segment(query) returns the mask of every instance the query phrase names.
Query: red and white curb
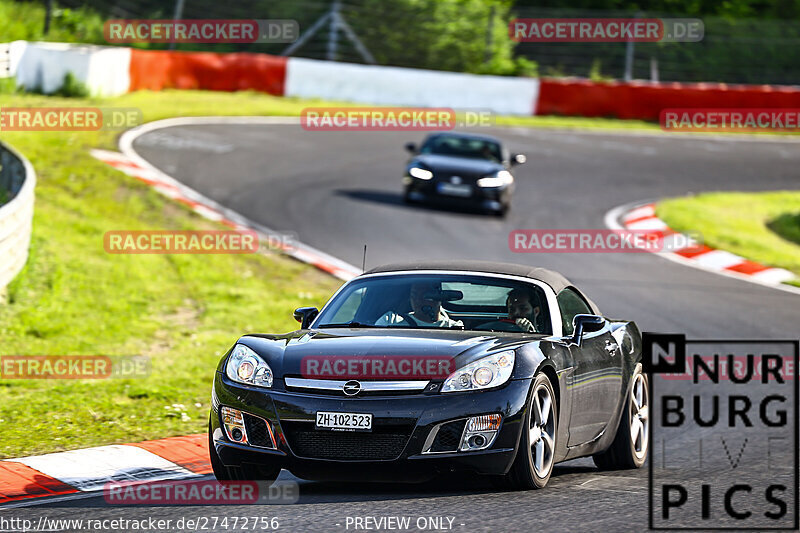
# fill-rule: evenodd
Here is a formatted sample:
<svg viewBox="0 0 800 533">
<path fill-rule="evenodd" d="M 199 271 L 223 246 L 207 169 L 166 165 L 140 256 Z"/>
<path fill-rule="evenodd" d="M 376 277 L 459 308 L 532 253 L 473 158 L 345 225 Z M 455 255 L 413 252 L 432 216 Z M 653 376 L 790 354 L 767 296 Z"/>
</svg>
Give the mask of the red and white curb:
<svg viewBox="0 0 800 533">
<path fill-rule="evenodd" d="M 159 481 L 198 478 L 212 473 L 208 450 L 208 438 L 206 433 L 180 437 L 175 437 L 132 444 L 103 446 L 0 461 L 0 509 L 29 504 L 31 499 L 46 498 L 50 501 L 89 496 L 102 490 L 107 483 L 125 481 Z"/>
<path fill-rule="evenodd" d="M 145 183 L 163 195 L 186 206 L 207 219 L 218 222 L 237 230 L 252 230 L 258 233 L 264 242 L 277 243 L 283 253 L 300 261 L 314 266 L 342 280 L 346 281 L 361 273 L 360 269 L 326 253 L 299 242 L 283 243 L 281 234 L 262 225 L 214 201 L 182 183 L 153 166 L 139 155 L 133 148 L 133 142 L 137 137 L 155 130 L 175 126 L 203 124 L 241 123 L 246 124 L 299 124 L 299 118 L 285 117 L 192 117 L 155 121 L 127 131 L 120 138 L 119 145 L 122 153 L 97 149 L 90 150 L 92 156 Z"/>
<path fill-rule="evenodd" d="M 795 275 L 788 270 L 763 265 L 726 251 L 711 248 L 703 244 L 698 244 L 690 238 L 672 229 L 655 214 L 656 203 L 637 203 L 618 207 L 608 212 L 605 217 L 606 226 L 611 229 L 624 230 L 650 231 L 664 236 L 665 247 L 669 248 L 670 252 L 653 252 L 658 255 L 697 268 L 796 293 L 800 291 L 783 283 L 795 279 Z M 674 236 L 681 236 L 676 240 Z"/>
</svg>

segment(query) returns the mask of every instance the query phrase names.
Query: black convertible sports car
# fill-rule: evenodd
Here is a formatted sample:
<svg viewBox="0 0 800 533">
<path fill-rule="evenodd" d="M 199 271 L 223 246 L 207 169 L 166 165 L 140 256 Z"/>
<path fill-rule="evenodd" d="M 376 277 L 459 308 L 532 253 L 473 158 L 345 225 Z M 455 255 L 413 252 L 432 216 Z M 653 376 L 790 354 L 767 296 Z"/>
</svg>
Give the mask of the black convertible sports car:
<svg viewBox="0 0 800 533">
<path fill-rule="evenodd" d="M 546 484 L 556 462 L 590 455 L 600 468 L 640 468 L 648 453 L 648 410 L 647 379 L 641 368 L 641 335 L 634 322 L 603 319 L 597 307 L 562 275 L 541 268 L 484 262 L 458 262 L 384 266 L 346 282 L 322 309 L 300 308 L 294 312 L 303 329 L 283 335 L 247 335 L 240 338 L 219 363 L 213 385 L 209 433 L 211 462 L 217 479 L 274 479 L 282 467 L 305 479 L 425 480 L 438 473 L 459 470 L 491 475 L 509 486 L 538 489 Z"/>
<path fill-rule="evenodd" d="M 419 149 L 414 143 L 407 143 L 406 148 L 413 155 L 408 163 L 403 181 L 404 189 L 404 200 L 409 203 L 422 201 L 476 208 L 503 216 L 508 211 L 515 186 L 514 178 L 510 171 L 512 166 L 524 163 L 527 158 L 521 154 L 509 154 L 498 139 L 491 137 L 449 132 L 429 135 Z"/>
</svg>

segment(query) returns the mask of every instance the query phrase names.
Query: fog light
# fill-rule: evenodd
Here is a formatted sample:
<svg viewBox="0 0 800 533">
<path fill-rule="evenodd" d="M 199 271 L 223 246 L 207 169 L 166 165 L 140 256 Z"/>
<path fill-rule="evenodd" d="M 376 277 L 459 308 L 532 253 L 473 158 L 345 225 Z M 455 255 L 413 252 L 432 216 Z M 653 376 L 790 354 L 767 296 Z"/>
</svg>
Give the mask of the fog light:
<svg viewBox="0 0 800 533">
<path fill-rule="evenodd" d="M 247 444 L 248 442 L 246 430 L 244 424 L 242 412 L 228 407 L 222 407 L 221 410 L 222 420 L 226 435 L 233 442 Z"/>
<path fill-rule="evenodd" d="M 470 448 L 479 448 L 486 443 L 486 438 L 481 434 L 471 436 L 468 440 L 468 444 Z"/>
<path fill-rule="evenodd" d="M 461 451 L 475 451 L 489 448 L 493 442 L 498 432 L 502 418 L 501 414 L 493 414 L 473 417 L 468 419 L 459 449 Z"/>
</svg>

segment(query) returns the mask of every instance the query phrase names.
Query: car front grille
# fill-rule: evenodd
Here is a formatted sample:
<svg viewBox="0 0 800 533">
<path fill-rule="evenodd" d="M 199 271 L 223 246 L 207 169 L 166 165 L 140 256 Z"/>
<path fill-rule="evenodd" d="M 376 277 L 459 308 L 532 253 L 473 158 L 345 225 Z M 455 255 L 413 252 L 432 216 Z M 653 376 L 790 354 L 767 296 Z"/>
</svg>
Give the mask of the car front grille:
<svg viewBox="0 0 800 533">
<path fill-rule="evenodd" d="M 265 420 L 259 417 L 245 413 L 243 413 L 244 422 L 249 444 L 253 446 L 268 448 L 274 448 L 274 444 L 270 435 L 269 429 Z"/>
<path fill-rule="evenodd" d="M 390 460 L 398 458 L 401 454 L 410 438 L 412 427 L 407 425 L 387 426 L 380 428 L 374 428 L 372 432 L 355 432 L 320 430 L 314 429 L 314 422 L 283 422 L 282 426 L 286 435 L 289 445 L 296 455 L 307 458 L 342 460 Z"/>
<path fill-rule="evenodd" d="M 455 421 L 446 423 L 441 425 L 428 452 L 456 452 L 458 449 L 466 422 L 466 418 Z"/>
</svg>

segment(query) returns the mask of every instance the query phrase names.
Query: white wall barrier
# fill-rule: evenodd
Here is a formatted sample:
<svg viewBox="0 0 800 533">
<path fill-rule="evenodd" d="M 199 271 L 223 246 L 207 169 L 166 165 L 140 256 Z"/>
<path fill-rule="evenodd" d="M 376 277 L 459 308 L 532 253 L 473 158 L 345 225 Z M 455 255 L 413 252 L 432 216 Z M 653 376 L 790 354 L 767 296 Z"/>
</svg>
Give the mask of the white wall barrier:
<svg viewBox="0 0 800 533">
<path fill-rule="evenodd" d="M 91 94 L 97 96 L 115 96 L 127 93 L 130 85 L 130 49 L 122 47 L 105 47 L 89 45 L 76 45 L 60 43 L 28 42 L 18 41 L 11 44 L 11 72 L 16 76 L 17 84 L 28 89 L 40 88 L 46 93 L 51 93 L 61 88 L 66 72 L 72 72 L 76 78 L 87 85 Z"/>
<path fill-rule="evenodd" d="M 288 62 L 284 95 L 305 98 L 313 98 L 378 105 L 392 105 L 416 107 L 447 107 L 460 110 L 471 109 L 485 109 L 499 114 L 530 115 L 534 113 L 539 87 L 539 79 L 477 75 L 406 68 L 362 65 L 296 58 L 290 58 Z"/>
<path fill-rule="evenodd" d="M 531 115 L 535 113 L 540 85 L 539 79 L 480 75 L 395 67 L 365 65 L 296 58 L 288 58 L 284 88 L 284 95 L 372 105 L 422 107 L 445 107 L 460 110 L 488 110 L 498 114 Z M 10 68 L 18 83 L 28 89 L 40 88 L 48 94 L 61 87 L 65 74 L 71 71 L 78 79 L 86 84 L 93 95 L 112 96 L 126 93 L 129 89 L 132 56 L 130 48 L 72 44 L 16 41 L 10 44 Z M 235 62 L 230 62 L 231 70 L 220 75 L 239 76 Z"/>
<path fill-rule="evenodd" d="M 0 142 L 0 289 L 4 288 L 23 268 L 27 260 L 31 237 L 34 203 L 34 191 L 36 179 L 33 167 L 26 158 L 6 145 Z"/>
</svg>

